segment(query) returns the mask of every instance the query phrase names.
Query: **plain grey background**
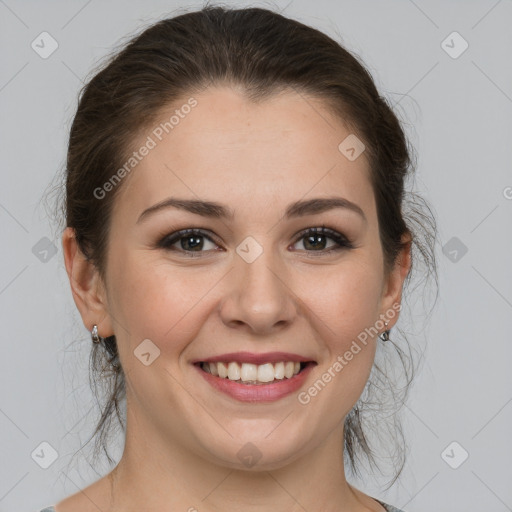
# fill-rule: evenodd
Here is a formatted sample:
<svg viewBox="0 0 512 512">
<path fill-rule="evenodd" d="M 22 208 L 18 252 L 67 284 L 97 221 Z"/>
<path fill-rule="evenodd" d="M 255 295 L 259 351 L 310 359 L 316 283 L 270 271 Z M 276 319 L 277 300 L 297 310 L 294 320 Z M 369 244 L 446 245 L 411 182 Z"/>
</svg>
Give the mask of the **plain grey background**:
<svg viewBox="0 0 512 512">
<path fill-rule="evenodd" d="M 321 29 L 361 57 L 370 70 L 382 94 L 392 99 L 418 155 L 416 189 L 432 204 L 439 223 L 440 296 L 429 323 L 418 315 L 417 342 L 426 344 L 424 363 L 404 412 L 404 424 L 411 454 L 401 479 L 386 493 L 375 480 L 359 481 L 358 488 L 410 512 L 512 511 L 511 429 L 512 425 L 512 267 L 512 172 L 511 168 L 512 102 L 512 4 L 511 0 L 451 1 L 390 0 L 384 1 L 285 0 L 273 2 L 223 2 L 227 5 L 266 6 Z M 43 192 L 65 161 L 67 136 L 80 87 L 99 60 L 123 39 L 158 19 L 202 6 L 202 2 L 174 1 L 41 1 L 0 0 L 0 35 L 1 41 L 0 92 L 2 153 L 0 199 L 1 252 L 0 297 L 2 344 L 0 402 L 0 511 L 31 511 L 56 502 L 100 477 L 81 454 L 70 459 L 92 432 L 96 411 L 89 389 L 87 370 L 90 338 L 74 305 L 64 267 L 60 240 L 53 232 L 40 201 Z M 41 32 L 48 32 L 59 47 L 45 59 L 30 46 L 45 37 L 47 52 L 53 42 Z M 52 453 L 45 443 L 51 444 L 59 457 L 45 470 L 36 453 Z"/>
</svg>

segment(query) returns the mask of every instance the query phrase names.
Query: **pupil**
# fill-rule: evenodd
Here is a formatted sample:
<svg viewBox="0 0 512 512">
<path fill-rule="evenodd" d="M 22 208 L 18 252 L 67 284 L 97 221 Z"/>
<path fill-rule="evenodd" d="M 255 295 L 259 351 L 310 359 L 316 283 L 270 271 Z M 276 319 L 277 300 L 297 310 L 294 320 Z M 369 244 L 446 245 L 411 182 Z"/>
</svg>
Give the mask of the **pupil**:
<svg viewBox="0 0 512 512">
<path fill-rule="evenodd" d="M 308 244 L 312 246 L 313 248 L 317 248 L 319 247 L 318 243 L 315 243 L 315 239 L 321 238 L 325 238 L 324 237 L 323 235 L 315 234 L 307 237 L 307 241 L 306 246 L 306 248 Z M 323 240 L 324 244 L 321 242 L 320 243 L 321 248 L 325 248 L 323 246 L 325 244 L 325 239 Z"/>
<path fill-rule="evenodd" d="M 202 248 L 202 236 L 192 235 L 191 236 L 183 238 L 182 237 L 182 248 L 185 250 L 190 250 L 197 247 Z M 189 247 L 187 248 L 186 246 L 188 242 Z M 184 245 L 183 241 L 186 241 Z"/>
</svg>

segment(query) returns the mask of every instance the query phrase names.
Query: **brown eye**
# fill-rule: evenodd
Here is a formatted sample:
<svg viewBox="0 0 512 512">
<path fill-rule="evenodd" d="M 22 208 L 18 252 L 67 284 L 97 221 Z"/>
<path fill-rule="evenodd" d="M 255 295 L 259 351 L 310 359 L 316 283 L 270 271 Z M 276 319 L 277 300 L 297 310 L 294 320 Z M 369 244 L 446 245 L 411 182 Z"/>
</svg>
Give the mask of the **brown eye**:
<svg viewBox="0 0 512 512">
<path fill-rule="evenodd" d="M 200 230 L 194 229 L 184 229 L 166 236 L 158 244 L 158 246 L 164 249 L 186 253 L 197 253 L 206 252 L 210 250 L 215 250 L 218 246 L 210 237 Z M 208 247 L 208 243 L 212 245 L 212 247 Z"/>
<path fill-rule="evenodd" d="M 323 227 L 319 228 L 310 228 L 300 233 L 295 244 L 303 240 L 303 246 L 307 252 L 317 252 L 326 253 L 343 249 L 348 249 L 353 248 L 353 246 L 348 239 L 341 234 L 328 228 Z M 329 246 L 327 246 L 329 239 L 334 243 Z"/>
</svg>

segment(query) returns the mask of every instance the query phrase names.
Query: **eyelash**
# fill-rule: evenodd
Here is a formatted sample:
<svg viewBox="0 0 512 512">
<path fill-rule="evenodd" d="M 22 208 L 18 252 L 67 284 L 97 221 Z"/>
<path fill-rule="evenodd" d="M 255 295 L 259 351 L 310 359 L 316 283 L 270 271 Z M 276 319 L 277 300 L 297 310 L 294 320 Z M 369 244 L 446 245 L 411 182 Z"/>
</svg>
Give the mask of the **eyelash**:
<svg viewBox="0 0 512 512">
<path fill-rule="evenodd" d="M 337 245 L 328 249 L 316 251 L 312 251 L 304 250 L 308 253 L 314 253 L 307 256 L 317 257 L 313 255 L 317 252 L 320 256 L 332 252 L 354 248 L 353 243 L 343 235 L 334 230 L 323 226 L 319 228 L 309 228 L 298 233 L 292 246 L 307 236 L 316 235 L 323 235 L 333 240 Z M 216 241 L 203 230 L 195 228 L 190 228 L 177 231 L 165 236 L 158 242 L 157 247 L 167 250 L 182 252 L 183 254 L 193 258 L 198 257 L 203 253 L 208 251 L 189 251 L 172 247 L 173 244 L 188 236 L 195 235 L 203 236 L 213 243 L 219 245 Z"/>
</svg>

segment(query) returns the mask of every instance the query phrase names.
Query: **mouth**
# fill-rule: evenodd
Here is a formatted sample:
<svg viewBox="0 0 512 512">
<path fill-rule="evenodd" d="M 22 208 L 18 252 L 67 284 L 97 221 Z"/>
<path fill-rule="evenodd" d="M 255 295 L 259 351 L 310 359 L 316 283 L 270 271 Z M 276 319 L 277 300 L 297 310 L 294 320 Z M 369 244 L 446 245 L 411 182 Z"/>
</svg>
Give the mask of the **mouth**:
<svg viewBox="0 0 512 512">
<path fill-rule="evenodd" d="M 293 378 L 310 366 L 317 365 L 314 361 L 299 362 L 295 361 L 281 361 L 274 363 L 266 363 L 258 365 L 251 363 L 240 363 L 235 361 L 225 362 L 203 362 L 194 363 L 204 372 L 221 379 L 227 379 L 232 382 L 245 385 L 259 386 L 263 386 L 282 381 L 288 380 Z"/>
<path fill-rule="evenodd" d="M 317 362 L 296 355 L 284 353 L 275 353 L 267 356 L 244 353 L 237 353 L 219 356 L 206 360 L 195 360 L 193 365 L 211 388 L 242 402 L 270 402 L 280 399 L 297 391 L 303 386 L 307 377 Z"/>
</svg>

